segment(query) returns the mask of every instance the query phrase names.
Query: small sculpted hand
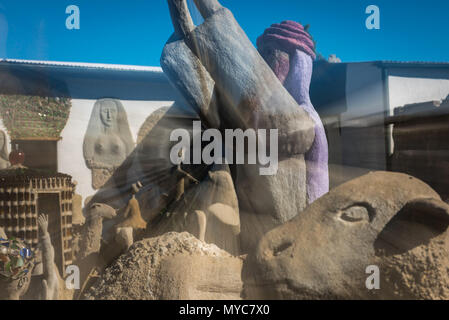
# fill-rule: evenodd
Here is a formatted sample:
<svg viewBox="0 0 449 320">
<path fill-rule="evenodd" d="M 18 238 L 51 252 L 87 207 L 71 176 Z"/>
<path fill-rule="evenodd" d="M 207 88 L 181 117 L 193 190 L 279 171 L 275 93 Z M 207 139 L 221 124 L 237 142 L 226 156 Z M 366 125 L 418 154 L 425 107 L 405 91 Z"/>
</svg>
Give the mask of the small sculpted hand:
<svg viewBox="0 0 449 320">
<path fill-rule="evenodd" d="M 40 229 L 43 234 L 46 234 L 48 231 L 48 215 L 42 214 L 38 216 L 38 224 Z"/>
</svg>

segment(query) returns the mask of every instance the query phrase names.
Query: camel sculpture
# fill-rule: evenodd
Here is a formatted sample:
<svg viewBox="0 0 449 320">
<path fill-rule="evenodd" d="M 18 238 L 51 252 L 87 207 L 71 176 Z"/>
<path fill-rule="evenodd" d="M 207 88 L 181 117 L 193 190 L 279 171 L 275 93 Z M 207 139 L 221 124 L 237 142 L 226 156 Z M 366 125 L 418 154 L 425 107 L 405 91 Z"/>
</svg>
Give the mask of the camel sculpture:
<svg viewBox="0 0 449 320">
<path fill-rule="evenodd" d="M 266 234 L 259 243 L 257 249 L 246 261 L 246 297 L 250 299 L 449 299 L 449 279 L 447 273 L 449 266 L 449 205 L 443 202 L 437 193 L 424 182 L 405 174 L 386 172 L 374 172 L 340 185 L 316 201 L 294 219 Z M 380 288 L 375 290 L 366 285 L 371 265 L 380 269 Z"/>
<path fill-rule="evenodd" d="M 93 203 L 89 208 L 87 215 L 85 224 L 83 226 L 78 246 L 79 246 L 79 251 L 75 253 L 76 255 L 76 265 L 78 265 L 80 269 L 80 283 L 82 284 L 86 282 L 91 274 L 98 268 L 102 268 L 104 264 L 103 258 L 101 257 L 100 253 L 104 219 L 113 219 L 116 215 L 116 210 L 110 206 L 102 203 Z"/>
</svg>

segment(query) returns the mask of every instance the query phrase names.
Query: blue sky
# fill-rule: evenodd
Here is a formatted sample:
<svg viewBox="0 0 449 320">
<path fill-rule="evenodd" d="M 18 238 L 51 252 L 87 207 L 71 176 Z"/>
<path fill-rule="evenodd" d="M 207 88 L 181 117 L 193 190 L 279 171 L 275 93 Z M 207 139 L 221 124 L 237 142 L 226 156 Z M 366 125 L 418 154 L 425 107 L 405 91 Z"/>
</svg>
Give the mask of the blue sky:
<svg viewBox="0 0 449 320">
<path fill-rule="evenodd" d="M 158 66 L 160 54 L 164 44 L 173 31 L 170 19 L 166 0 L 0 0 L 0 58 L 31 59 L 145 65 Z M 344 61 L 394 60 L 449 61 L 449 0 L 308 0 L 221 0 L 222 4 L 230 9 L 253 43 L 269 24 L 288 19 L 311 24 L 310 32 L 317 42 L 317 51 L 327 56 L 333 52 Z M 365 8 L 372 3 L 380 8 L 381 30 L 367 30 L 365 26 Z M 73 4 L 80 7 L 80 30 L 69 30 L 65 28 L 66 7 Z M 198 12 L 192 12 L 193 18 L 198 19 Z"/>
</svg>

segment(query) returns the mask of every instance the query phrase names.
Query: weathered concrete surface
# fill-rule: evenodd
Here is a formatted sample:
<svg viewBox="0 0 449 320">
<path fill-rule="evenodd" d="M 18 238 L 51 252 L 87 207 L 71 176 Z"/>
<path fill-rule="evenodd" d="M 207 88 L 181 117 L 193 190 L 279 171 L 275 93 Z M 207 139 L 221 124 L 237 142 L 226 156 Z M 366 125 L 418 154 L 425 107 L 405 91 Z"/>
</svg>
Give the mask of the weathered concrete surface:
<svg viewBox="0 0 449 320">
<path fill-rule="evenodd" d="M 183 40 L 177 40 L 176 35 L 173 35 L 164 47 L 161 59 L 161 66 L 173 85 L 182 93 L 182 95 L 189 105 L 197 112 L 208 127 L 220 128 L 220 120 L 218 112 L 218 100 L 217 95 L 214 89 L 215 85 L 213 80 L 198 58 L 192 53 Z"/>
<path fill-rule="evenodd" d="M 306 183 L 306 165 L 303 155 L 296 155 L 279 161 L 277 175 L 267 176 L 261 176 L 257 165 L 241 165 L 237 166 L 236 184 L 238 197 L 241 210 L 240 216 L 242 229 L 241 236 L 242 252 L 251 252 L 255 247 L 262 236 L 267 232 L 275 227 L 288 221 L 294 217 L 305 208 L 307 204 Z"/>
</svg>

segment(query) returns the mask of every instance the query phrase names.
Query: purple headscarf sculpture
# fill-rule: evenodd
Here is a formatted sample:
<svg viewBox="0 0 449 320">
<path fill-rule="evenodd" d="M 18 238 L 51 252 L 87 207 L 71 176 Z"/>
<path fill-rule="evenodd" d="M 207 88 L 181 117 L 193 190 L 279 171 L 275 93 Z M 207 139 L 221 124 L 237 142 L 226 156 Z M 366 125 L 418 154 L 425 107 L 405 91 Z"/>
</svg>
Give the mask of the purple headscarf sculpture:
<svg viewBox="0 0 449 320">
<path fill-rule="evenodd" d="M 313 120 L 315 124 L 315 139 L 311 147 L 305 154 L 306 166 L 306 178 L 308 203 L 311 203 L 329 191 L 328 160 L 328 146 L 324 128 L 320 118 L 313 106 L 310 100 L 309 91 L 313 67 L 313 61 L 316 57 L 314 46 L 314 42 L 306 29 L 299 23 L 292 21 L 285 21 L 279 24 L 272 24 L 257 40 L 258 50 L 275 73 L 284 86 L 295 99 L 300 106 L 306 111 Z"/>
</svg>

